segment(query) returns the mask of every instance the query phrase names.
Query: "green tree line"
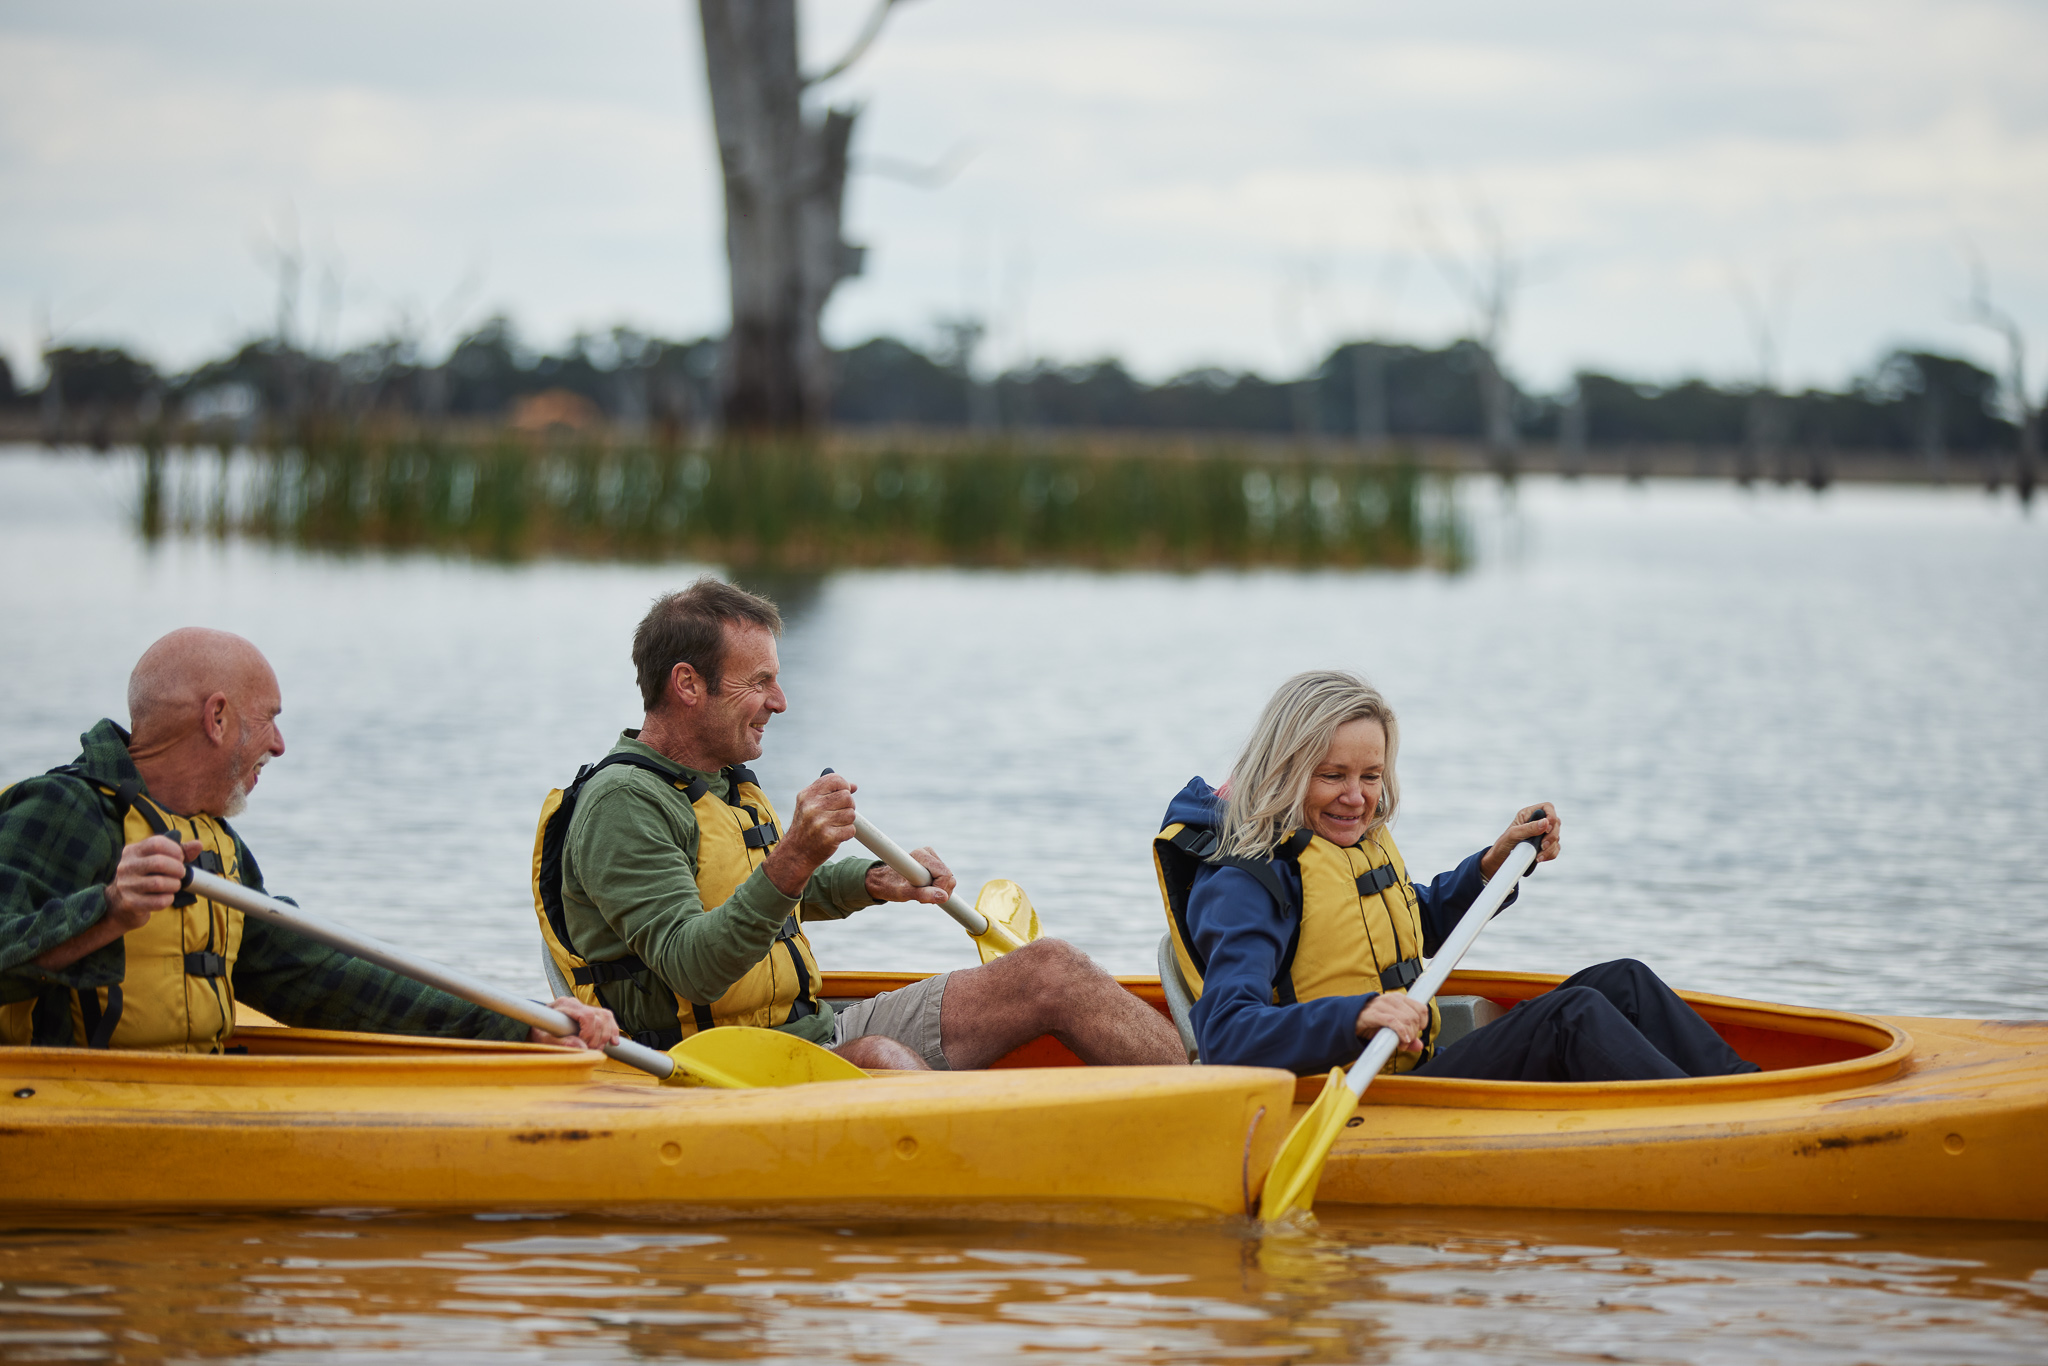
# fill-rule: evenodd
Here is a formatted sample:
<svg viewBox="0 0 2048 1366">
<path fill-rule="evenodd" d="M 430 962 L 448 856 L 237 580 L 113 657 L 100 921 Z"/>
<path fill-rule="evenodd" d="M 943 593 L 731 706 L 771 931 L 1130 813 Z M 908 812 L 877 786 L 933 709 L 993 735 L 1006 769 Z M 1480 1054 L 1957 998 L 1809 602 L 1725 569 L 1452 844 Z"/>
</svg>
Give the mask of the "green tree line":
<svg viewBox="0 0 2048 1366">
<path fill-rule="evenodd" d="M 538 394 L 568 395 L 587 420 L 668 434 L 702 432 L 716 411 L 717 339 L 663 339 L 624 328 L 577 336 L 556 351 L 528 347 L 508 319 L 484 321 L 436 361 L 398 340 L 324 356 L 271 340 L 250 341 L 232 353 L 175 374 L 115 345 L 66 345 L 44 352 L 44 384 L 26 389 L 0 361 L 0 408 L 43 416 L 46 427 L 115 429 L 141 422 L 287 426 L 310 417 L 505 420 Z M 1248 370 L 1202 368 L 1149 384 L 1113 358 L 1077 364 L 1041 362 L 989 376 L 974 376 L 958 355 L 882 336 L 836 353 L 831 419 L 837 426 L 1188 432 L 1349 439 L 1481 438 L 1480 348 L 1464 340 L 1439 349 L 1382 340 L 1346 342 L 1302 377 L 1270 378 Z M 1997 378 L 1963 358 L 1900 348 L 1843 388 L 1770 396 L 1776 441 L 1845 449 L 1967 452 L 2013 448 L 2018 431 L 2000 412 Z M 1669 443 L 1735 445 L 1754 435 L 1758 390 L 1699 379 L 1654 383 L 1587 370 L 1560 393 L 1517 392 L 1514 423 L 1523 439 L 1601 446 Z"/>
</svg>

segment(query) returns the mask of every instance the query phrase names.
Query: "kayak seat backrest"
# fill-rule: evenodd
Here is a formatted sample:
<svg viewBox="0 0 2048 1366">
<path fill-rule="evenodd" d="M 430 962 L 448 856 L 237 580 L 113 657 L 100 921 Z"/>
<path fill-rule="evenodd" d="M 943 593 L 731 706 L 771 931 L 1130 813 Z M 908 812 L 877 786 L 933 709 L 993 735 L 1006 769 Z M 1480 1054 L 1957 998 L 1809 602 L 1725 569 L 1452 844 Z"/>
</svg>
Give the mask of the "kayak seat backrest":
<svg viewBox="0 0 2048 1366">
<path fill-rule="evenodd" d="M 542 943 L 540 955 L 545 979 L 551 991 L 551 1000 L 573 995 L 572 989 L 564 978 L 547 945 Z"/>
<path fill-rule="evenodd" d="M 1158 972 L 1166 1001 L 1190 1063 L 1199 1061 L 1197 1046 L 1191 1020 L 1193 997 L 1180 971 L 1173 944 L 1171 932 L 1161 936 L 1157 952 Z"/>
<path fill-rule="evenodd" d="M 1473 1031 L 1499 1018 L 1505 1013 L 1501 1007 L 1486 997 L 1474 995 L 1445 995 L 1436 998 L 1440 1019 L 1440 1028 L 1435 1047 L 1438 1052 Z"/>
<path fill-rule="evenodd" d="M 1170 932 L 1159 940 L 1157 965 L 1164 996 L 1191 1063 L 1200 1060 L 1191 1020 L 1193 996 L 1180 972 Z M 1504 1014 L 1501 1007 L 1486 997 L 1473 995 L 1449 995 L 1436 997 L 1441 1023 L 1436 1046 L 1439 1051 Z"/>
</svg>

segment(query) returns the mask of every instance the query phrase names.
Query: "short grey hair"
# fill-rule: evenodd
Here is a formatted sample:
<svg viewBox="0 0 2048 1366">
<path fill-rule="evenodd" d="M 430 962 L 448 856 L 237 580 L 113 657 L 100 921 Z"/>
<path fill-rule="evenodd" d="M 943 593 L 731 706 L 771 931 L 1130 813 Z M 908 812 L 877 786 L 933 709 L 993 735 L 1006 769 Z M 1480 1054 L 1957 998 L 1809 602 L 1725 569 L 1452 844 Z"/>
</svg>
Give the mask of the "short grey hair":
<svg viewBox="0 0 2048 1366">
<path fill-rule="evenodd" d="M 1328 751 L 1338 729 L 1351 721 L 1371 719 L 1381 722 L 1386 735 L 1386 761 L 1381 798 L 1365 833 L 1369 837 L 1393 818 L 1400 798 L 1396 769 L 1399 733 L 1395 715 L 1383 696 L 1364 679 L 1349 672 L 1327 670 L 1302 673 L 1284 682 L 1270 699 L 1231 770 L 1218 847 L 1210 857 L 1268 858 L 1287 832 L 1305 824 L 1305 799 L 1313 773 Z"/>
<path fill-rule="evenodd" d="M 706 574 L 689 587 L 657 599 L 636 629 L 633 641 L 632 656 L 645 710 L 652 714 L 662 706 L 674 665 L 687 662 L 703 681 L 709 695 L 721 692 L 727 626 L 758 627 L 779 636 L 784 624 L 773 602 Z"/>
</svg>

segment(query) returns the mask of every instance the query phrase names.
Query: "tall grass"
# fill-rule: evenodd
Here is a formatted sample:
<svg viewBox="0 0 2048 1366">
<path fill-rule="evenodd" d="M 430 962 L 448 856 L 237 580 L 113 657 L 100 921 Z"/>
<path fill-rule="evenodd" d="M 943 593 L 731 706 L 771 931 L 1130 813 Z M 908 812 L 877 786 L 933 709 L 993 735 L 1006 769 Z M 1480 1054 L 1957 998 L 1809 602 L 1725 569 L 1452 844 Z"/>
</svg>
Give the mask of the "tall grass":
<svg viewBox="0 0 2048 1366">
<path fill-rule="evenodd" d="M 648 445 L 548 444 L 514 436 L 468 439 L 427 434 L 383 441 L 356 434 L 278 451 L 149 453 L 140 503 L 144 531 L 247 535 L 315 548 L 425 547 L 509 560 L 547 553 L 606 558 L 692 558 L 740 567 L 805 570 L 857 565 L 1302 566 L 1458 564 L 1463 542 L 1447 486 L 1406 464 L 1127 449 L 1081 452 L 994 445 L 953 450 L 822 450 L 791 445 L 664 450 Z"/>
</svg>

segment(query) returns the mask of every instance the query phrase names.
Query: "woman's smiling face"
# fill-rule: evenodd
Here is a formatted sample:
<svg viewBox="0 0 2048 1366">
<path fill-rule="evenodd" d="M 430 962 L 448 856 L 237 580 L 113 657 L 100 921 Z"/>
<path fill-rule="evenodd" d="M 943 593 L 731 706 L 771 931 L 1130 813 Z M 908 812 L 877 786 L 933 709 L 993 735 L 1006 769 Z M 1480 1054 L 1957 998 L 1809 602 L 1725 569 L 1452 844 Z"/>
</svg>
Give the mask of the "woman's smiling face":
<svg viewBox="0 0 2048 1366">
<path fill-rule="evenodd" d="M 1380 803 L 1387 747 L 1386 731 L 1380 721 L 1368 718 L 1349 721 L 1338 727 L 1323 758 L 1313 771 L 1305 800 L 1305 818 L 1312 832 L 1344 848 L 1356 844 L 1363 836 Z"/>
</svg>

